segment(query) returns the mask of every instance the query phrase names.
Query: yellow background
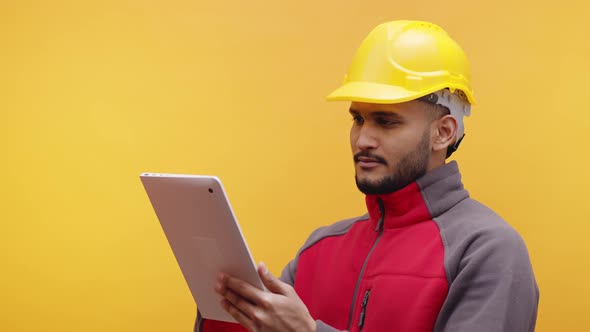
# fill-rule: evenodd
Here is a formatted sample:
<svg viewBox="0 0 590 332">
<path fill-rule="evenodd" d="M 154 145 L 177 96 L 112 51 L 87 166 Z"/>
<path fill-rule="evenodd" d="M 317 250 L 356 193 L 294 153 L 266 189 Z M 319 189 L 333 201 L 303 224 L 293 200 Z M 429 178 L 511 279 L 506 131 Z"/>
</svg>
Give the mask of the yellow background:
<svg viewBox="0 0 590 332">
<path fill-rule="evenodd" d="M 371 28 L 384 21 L 404 18 L 430 20 L 443 26 L 462 46 L 469 56 L 478 103 L 467 123 L 467 137 L 457 155 L 470 194 L 496 210 L 520 232 L 527 243 L 541 291 L 538 331 L 587 331 L 590 324 L 589 240 L 588 157 L 590 119 L 588 85 L 590 50 L 588 44 L 590 6 L 581 1 L 367 1 L 215 1 L 211 0 L 125 1 L 30 0 L 0 3 L 0 219 L 0 331 L 191 331 L 196 307 L 137 176 L 142 171 L 216 174 L 222 178 L 255 258 L 266 262 L 277 275 L 313 228 L 364 212 L 364 201 L 354 185 L 352 163 L 348 143 L 349 116 L 346 103 L 325 103 L 324 96 L 339 85 L 358 45 Z"/>
</svg>

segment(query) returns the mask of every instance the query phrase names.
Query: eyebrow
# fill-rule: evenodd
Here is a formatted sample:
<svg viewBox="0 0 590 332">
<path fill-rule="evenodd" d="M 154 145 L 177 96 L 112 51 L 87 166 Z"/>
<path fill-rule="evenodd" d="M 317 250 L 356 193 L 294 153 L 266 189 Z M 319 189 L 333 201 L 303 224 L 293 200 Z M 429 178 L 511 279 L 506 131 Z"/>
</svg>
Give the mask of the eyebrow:
<svg viewBox="0 0 590 332">
<path fill-rule="evenodd" d="M 371 111 L 369 116 L 376 117 L 383 116 L 390 117 L 398 119 L 403 119 L 403 116 L 402 116 L 395 112 L 389 111 Z M 355 109 L 351 108 L 350 107 L 349 111 L 351 114 L 356 115 L 360 114 L 361 112 Z"/>
</svg>

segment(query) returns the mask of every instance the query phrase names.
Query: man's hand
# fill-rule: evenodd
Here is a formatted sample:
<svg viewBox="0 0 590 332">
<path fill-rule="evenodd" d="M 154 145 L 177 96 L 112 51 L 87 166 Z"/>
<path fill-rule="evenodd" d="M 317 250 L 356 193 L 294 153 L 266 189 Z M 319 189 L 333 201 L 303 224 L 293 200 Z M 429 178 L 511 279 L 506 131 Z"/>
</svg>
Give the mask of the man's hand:
<svg viewBox="0 0 590 332">
<path fill-rule="evenodd" d="M 252 332 L 270 332 L 279 331 L 316 332 L 316 324 L 305 305 L 291 286 L 282 282 L 272 275 L 261 262 L 258 267 L 258 272 L 264 284 L 270 292 L 260 290 L 246 282 L 225 274 L 220 274 L 215 289 L 223 298 L 221 303 L 224 309 L 236 319 L 239 323 Z"/>
</svg>

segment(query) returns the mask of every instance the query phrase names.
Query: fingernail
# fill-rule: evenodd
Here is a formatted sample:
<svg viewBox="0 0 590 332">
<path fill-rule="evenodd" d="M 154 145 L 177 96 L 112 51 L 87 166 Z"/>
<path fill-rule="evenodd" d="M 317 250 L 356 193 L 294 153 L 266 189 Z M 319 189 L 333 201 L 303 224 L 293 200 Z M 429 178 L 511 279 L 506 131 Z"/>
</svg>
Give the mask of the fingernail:
<svg viewBox="0 0 590 332">
<path fill-rule="evenodd" d="M 259 264 L 261 268 L 264 275 L 267 275 L 268 274 L 268 270 L 265 265 L 264 262 L 261 261 L 260 264 Z"/>
</svg>

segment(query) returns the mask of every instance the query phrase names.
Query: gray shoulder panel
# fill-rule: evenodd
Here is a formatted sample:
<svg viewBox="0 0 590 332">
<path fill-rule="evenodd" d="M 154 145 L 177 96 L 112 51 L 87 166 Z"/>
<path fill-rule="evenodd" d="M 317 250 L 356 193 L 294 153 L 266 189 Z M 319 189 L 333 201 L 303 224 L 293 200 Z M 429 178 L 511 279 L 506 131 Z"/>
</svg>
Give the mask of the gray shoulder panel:
<svg viewBox="0 0 590 332">
<path fill-rule="evenodd" d="M 534 331 L 539 294 L 526 246 L 519 234 L 500 217 L 491 210 L 475 200 L 469 198 L 463 200 L 434 219 L 440 230 L 445 252 L 444 263 L 449 285 L 448 295 L 438 317 L 435 327 L 435 332 L 492 331 Z"/>
</svg>

